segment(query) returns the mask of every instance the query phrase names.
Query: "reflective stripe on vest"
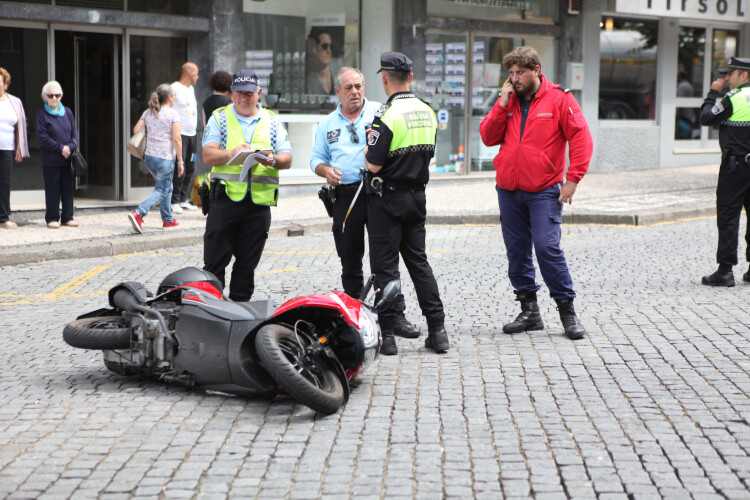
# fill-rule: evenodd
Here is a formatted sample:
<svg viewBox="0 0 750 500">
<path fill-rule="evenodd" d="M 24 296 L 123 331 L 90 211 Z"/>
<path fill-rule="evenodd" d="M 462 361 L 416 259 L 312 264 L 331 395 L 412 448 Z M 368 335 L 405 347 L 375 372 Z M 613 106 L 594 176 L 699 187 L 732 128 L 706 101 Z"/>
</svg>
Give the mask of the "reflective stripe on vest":
<svg viewBox="0 0 750 500">
<path fill-rule="evenodd" d="M 392 131 L 393 135 L 390 145 L 388 157 L 392 157 L 411 152 L 428 151 L 434 151 L 435 147 L 434 141 L 437 129 L 437 121 L 433 110 L 418 98 L 403 98 L 394 100 L 380 119 Z"/>
<path fill-rule="evenodd" d="M 732 126 L 746 126 L 750 127 L 750 87 L 743 87 L 740 91 L 731 96 L 730 100 L 732 104 L 733 113 L 727 120 L 727 125 Z"/>
<path fill-rule="evenodd" d="M 258 205 L 275 206 L 278 199 L 279 173 L 277 169 L 257 163 L 252 166 L 248 175 L 250 183 L 249 189 L 253 203 Z M 246 142 L 240 123 L 228 105 L 219 109 L 214 113 L 219 124 L 220 146 L 221 150 L 230 150 Z M 274 114 L 264 109 L 261 116 L 258 120 L 250 144 L 252 150 L 271 150 L 275 152 L 279 125 L 278 120 Z M 248 190 L 248 182 L 239 182 L 239 177 L 244 165 L 224 165 L 212 167 L 211 178 L 223 180 L 226 187 L 226 192 L 231 201 L 241 201 L 246 197 Z"/>
</svg>

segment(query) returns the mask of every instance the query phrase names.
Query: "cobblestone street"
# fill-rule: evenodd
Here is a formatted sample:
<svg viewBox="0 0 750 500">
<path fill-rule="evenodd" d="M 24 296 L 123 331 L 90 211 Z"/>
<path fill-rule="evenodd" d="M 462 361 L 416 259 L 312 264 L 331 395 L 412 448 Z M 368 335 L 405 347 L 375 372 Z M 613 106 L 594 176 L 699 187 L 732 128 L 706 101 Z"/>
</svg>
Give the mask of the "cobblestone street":
<svg viewBox="0 0 750 500">
<path fill-rule="evenodd" d="M 750 498 L 750 283 L 743 282 L 745 242 L 741 239 L 735 288 L 701 287 L 700 277 L 715 270 L 716 218 L 699 219 L 649 226 L 563 225 L 563 243 L 578 295 L 575 306 L 590 335 L 576 343 L 566 339 L 545 285 L 538 293 L 546 330 L 510 336 L 502 333 L 502 326 L 519 312 L 506 274 L 507 264 L 499 225 L 427 226 L 428 255 L 445 303 L 451 350 L 441 357 L 423 348 L 427 329 L 405 268 L 401 268 L 408 318 L 423 329 L 420 340 L 398 340 L 399 356 L 381 357 L 354 385 L 349 403 L 335 415 L 321 416 L 283 396 L 271 400 L 230 397 L 107 372 L 100 352 L 74 349 L 62 342 L 62 327 L 78 315 L 106 305 L 108 289 L 121 281 L 142 281 L 152 292 L 167 273 L 188 265 L 202 266 L 202 245 L 125 255 L 1 267 L 0 406 L 0 498 L 391 498 L 680 498 Z M 291 297 L 340 287 L 340 266 L 330 233 L 291 238 L 269 238 L 258 270 L 254 300 L 269 298 L 278 305 Z"/>
</svg>

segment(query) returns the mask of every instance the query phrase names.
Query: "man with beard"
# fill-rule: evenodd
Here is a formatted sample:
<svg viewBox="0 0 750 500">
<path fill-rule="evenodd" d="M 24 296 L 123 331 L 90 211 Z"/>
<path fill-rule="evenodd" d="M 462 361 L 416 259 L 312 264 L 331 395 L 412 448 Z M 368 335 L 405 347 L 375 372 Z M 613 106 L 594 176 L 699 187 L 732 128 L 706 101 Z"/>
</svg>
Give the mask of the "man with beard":
<svg viewBox="0 0 750 500">
<path fill-rule="evenodd" d="M 357 299 L 364 289 L 362 260 L 365 252 L 365 227 L 367 223 L 367 203 L 364 189 L 360 188 L 365 161 L 363 153 L 375 112 L 379 109 L 380 103 L 369 101 L 364 97 L 365 79 L 359 69 L 344 66 L 337 72 L 335 91 L 341 103 L 318 125 L 310 166 L 315 173 L 326 180 L 336 193 L 333 205 L 333 237 L 342 266 L 341 280 L 345 293 Z M 419 330 L 407 321 L 402 311 L 395 320 L 394 334 L 408 338 L 419 337 Z M 403 306 L 403 294 L 396 299 Z"/>
<path fill-rule="evenodd" d="M 578 103 L 569 91 L 548 81 L 541 71 L 539 54 L 532 47 L 518 47 L 504 57 L 503 66 L 509 73 L 496 104 L 480 125 L 480 134 L 486 146 L 502 145 L 494 161 L 503 237 L 509 262 L 508 274 L 522 311 L 514 321 L 503 326 L 504 333 L 511 334 L 544 328 L 535 293 L 541 288 L 536 284 L 532 253 L 534 247 L 542 276 L 557 306 L 566 336 L 573 340 L 583 338 L 586 332 L 576 316 L 573 304 L 575 292 L 564 254 L 560 247 L 561 233 L 562 203 L 571 203 L 578 184 L 587 171 L 593 150 L 591 134 Z M 565 175 L 565 143 L 569 144 L 570 167 Z"/>
</svg>

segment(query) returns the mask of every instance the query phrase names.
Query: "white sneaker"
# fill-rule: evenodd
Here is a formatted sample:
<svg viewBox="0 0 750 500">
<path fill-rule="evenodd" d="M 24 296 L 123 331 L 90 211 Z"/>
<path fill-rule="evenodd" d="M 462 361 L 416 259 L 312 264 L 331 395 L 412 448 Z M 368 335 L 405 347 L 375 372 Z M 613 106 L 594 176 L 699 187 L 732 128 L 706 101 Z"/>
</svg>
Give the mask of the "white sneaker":
<svg viewBox="0 0 750 500">
<path fill-rule="evenodd" d="M 179 206 L 181 205 L 172 204 L 171 207 L 171 209 L 172 213 L 181 214 L 183 213 L 183 209 Z"/>
<path fill-rule="evenodd" d="M 198 207 L 189 202 L 184 202 L 180 204 L 180 207 L 187 210 L 192 211 L 198 210 Z"/>
</svg>

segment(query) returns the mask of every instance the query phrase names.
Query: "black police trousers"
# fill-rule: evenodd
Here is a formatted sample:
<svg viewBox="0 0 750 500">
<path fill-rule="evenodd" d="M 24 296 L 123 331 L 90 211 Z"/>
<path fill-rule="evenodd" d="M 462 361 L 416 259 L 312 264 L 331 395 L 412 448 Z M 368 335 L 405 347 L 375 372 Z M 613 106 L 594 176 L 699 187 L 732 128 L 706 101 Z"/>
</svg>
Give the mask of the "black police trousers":
<svg viewBox="0 0 750 500">
<path fill-rule="evenodd" d="M 744 205 L 747 217 L 750 217 L 750 165 L 743 162 L 735 162 L 727 160 L 723 161 L 720 170 L 716 193 L 717 203 L 717 219 L 718 237 L 717 264 L 732 266 L 739 264 L 737 254 L 741 211 Z M 745 237 L 747 243 L 746 254 L 746 260 L 750 263 L 750 219 L 749 219 Z"/>
<path fill-rule="evenodd" d="M 363 188 L 347 218 L 347 213 L 357 191 L 358 184 L 336 188 L 336 200 L 333 206 L 333 220 L 332 231 L 338 256 L 341 261 L 342 270 L 341 277 L 342 285 L 345 293 L 354 298 L 359 298 L 364 288 L 363 271 L 363 265 L 362 261 L 365 251 L 365 227 L 367 223 L 367 207 L 366 198 Z"/>
<path fill-rule="evenodd" d="M 376 194 L 368 195 L 368 228 L 372 270 L 376 277 L 376 286 L 381 289 L 390 281 L 399 278 L 399 252 L 402 257 L 414 286 L 422 313 L 426 318 L 429 325 L 441 325 L 444 321 L 444 311 L 435 277 L 427 259 L 425 248 L 425 236 L 426 202 L 424 190 L 399 189 L 394 191 L 386 189 L 381 196 Z M 404 304 L 397 301 L 389 304 L 379 315 L 384 318 L 384 324 L 392 320 L 393 315 L 404 310 Z"/>
<path fill-rule="evenodd" d="M 249 193 L 242 202 L 235 202 L 226 197 L 212 200 L 210 211 L 207 217 L 204 239 L 204 269 L 216 275 L 223 285 L 225 284 L 225 269 L 234 255 L 235 259 L 231 275 L 229 298 L 234 301 L 249 301 L 254 291 L 254 272 L 260 260 L 270 227 L 271 221 L 270 207 L 253 204 Z"/>
</svg>

